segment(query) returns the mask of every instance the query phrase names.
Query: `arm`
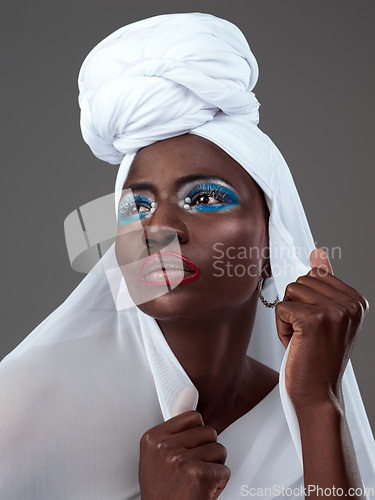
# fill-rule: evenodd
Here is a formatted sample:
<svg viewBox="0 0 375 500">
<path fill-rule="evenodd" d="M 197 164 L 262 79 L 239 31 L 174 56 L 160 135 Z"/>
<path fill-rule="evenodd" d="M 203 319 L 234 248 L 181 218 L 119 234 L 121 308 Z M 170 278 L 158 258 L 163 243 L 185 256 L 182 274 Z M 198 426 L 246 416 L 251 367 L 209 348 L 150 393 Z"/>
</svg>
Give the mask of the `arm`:
<svg viewBox="0 0 375 500">
<path fill-rule="evenodd" d="M 355 290 L 332 275 L 332 269 L 325 253 L 317 250 L 311 257 L 312 270 L 287 287 L 284 300 L 277 305 L 276 318 L 279 337 L 286 348 L 293 336 L 286 367 L 286 386 L 290 399 L 294 405 L 299 423 L 301 435 L 306 493 L 311 497 L 334 496 L 334 489 L 342 488 L 336 495 L 365 498 L 361 495 L 357 496 L 353 495 L 354 489 L 363 488 L 351 437 L 346 418 L 341 384 L 343 374 L 368 307 L 367 301 Z M 324 488 L 330 488 L 330 492 L 324 493 Z M 317 486 L 323 490 L 316 491 Z"/>
<path fill-rule="evenodd" d="M 322 497 L 325 489 L 329 488 L 332 497 L 336 493 L 335 497 L 349 495 L 350 488 L 360 493 L 363 487 L 356 459 L 354 448 L 345 414 L 343 405 L 341 401 L 331 401 L 316 407 L 308 407 L 297 409 L 297 413 L 301 434 L 304 470 L 304 482 L 308 496 L 313 498 Z M 362 495 L 350 495 L 352 499 L 366 498 Z M 322 490 L 315 490 L 319 486 Z"/>
</svg>

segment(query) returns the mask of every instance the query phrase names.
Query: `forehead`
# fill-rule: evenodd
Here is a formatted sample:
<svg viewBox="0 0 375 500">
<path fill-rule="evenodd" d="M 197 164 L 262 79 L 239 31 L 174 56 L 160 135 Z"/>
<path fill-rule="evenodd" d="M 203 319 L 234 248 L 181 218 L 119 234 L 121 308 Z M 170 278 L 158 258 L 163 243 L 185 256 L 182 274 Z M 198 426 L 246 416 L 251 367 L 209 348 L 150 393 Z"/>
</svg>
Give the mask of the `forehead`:
<svg viewBox="0 0 375 500">
<path fill-rule="evenodd" d="M 205 138 L 191 134 L 187 134 L 157 142 L 140 150 L 136 156 L 129 171 L 124 187 L 128 186 L 135 182 L 149 181 L 155 184 L 162 183 L 173 183 L 180 177 L 191 174 L 205 174 L 222 177 L 234 186 L 240 186 L 244 183 L 256 185 L 247 172 L 231 157 L 218 146 Z"/>
</svg>

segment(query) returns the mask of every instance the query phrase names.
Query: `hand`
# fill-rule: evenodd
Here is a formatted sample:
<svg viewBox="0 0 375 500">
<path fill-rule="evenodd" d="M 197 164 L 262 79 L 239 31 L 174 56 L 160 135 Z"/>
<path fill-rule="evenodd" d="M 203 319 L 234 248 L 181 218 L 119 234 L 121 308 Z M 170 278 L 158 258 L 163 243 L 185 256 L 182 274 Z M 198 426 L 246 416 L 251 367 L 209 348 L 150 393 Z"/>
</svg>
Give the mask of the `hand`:
<svg viewBox="0 0 375 500">
<path fill-rule="evenodd" d="M 217 442 L 217 432 L 211 427 L 204 425 L 201 415 L 196 411 L 187 411 L 156 426 L 147 431 L 141 438 L 140 449 L 139 477 L 142 500 L 158 500 L 162 499 L 175 500 L 216 500 L 225 487 L 230 477 L 230 470 L 224 464 L 226 457 L 226 448 Z"/>
<path fill-rule="evenodd" d="M 368 306 L 366 299 L 358 292 L 334 276 L 328 257 L 323 250 L 317 249 L 310 254 L 311 271 L 287 286 L 284 298 L 276 307 L 276 321 L 279 338 L 286 348 L 293 335 L 286 367 L 286 388 L 290 398 L 296 408 L 331 403 L 342 403 L 342 392 L 341 385 L 342 377 Z"/>
</svg>

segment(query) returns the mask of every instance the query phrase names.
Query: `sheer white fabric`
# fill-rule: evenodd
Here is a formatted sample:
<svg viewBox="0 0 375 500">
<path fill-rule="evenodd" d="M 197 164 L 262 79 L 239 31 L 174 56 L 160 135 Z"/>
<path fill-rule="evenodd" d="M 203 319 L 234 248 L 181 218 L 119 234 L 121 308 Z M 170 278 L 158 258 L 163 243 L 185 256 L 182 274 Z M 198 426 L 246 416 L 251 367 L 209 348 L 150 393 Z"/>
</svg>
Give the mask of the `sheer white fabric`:
<svg viewBox="0 0 375 500">
<path fill-rule="evenodd" d="M 43 322 L 0 364 L 0 407 L 1 415 L 0 454 L 0 497 L 15 500 L 36 499 L 41 500 L 140 499 L 138 479 L 139 439 L 146 430 L 172 416 L 196 407 L 199 394 L 166 341 L 156 321 L 143 313 L 131 302 L 112 246 L 66 301 Z M 159 140 L 185 133 L 197 134 L 214 142 L 235 159 L 263 189 L 270 211 L 269 233 L 273 279 L 264 287 L 267 297 L 283 296 L 286 285 L 308 271 L 308 256 L 315 245 L 290 172 L 281 154 L 269 138 L 258 129 L 258 103 L 252 91 L 258 76 L 257 63 L 240 31 L 230 23 L 206 14 L 178 14 L 155 17 L 121 28 L 95 47 L 83 64 L 79 77 L 82 132 L 96 156 L 112 163 L 121 163 L 116 182 L 117 201 L 130 166 L 138 149 Z M 227 463 L 233 474 L 220 499 L 241 499 L 246 488 L 297 487 L 304 484 L 299 426 L 285 387 L 285 364 L 288 355 L 277 338 L 274 312 L 259 304 L 248 354 L 280 372 L 279 385 L 258 405 L 222 432 L 218 439 L 228 450 Z M 343 379 L 346 412 L 364 485 L 375 488 L 375 445 L 350 362 Z M 115 280 L 120 284 L 116 293 L 126 299 L 120 307 L 113 286 Z M 274 489 L 263 496 L 273 498 L 280 496 Z"/>
</svg>

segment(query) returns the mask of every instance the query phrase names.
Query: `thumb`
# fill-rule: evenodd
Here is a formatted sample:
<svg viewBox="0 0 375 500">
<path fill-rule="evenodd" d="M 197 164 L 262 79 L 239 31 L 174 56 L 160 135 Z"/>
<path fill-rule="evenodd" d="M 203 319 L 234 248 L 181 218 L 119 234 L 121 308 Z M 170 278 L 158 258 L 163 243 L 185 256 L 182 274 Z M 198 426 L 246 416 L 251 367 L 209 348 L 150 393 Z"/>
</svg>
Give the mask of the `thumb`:
<svg viewBox="0 0 375 500">
<path fill-rule="evenodd" d="M 313 268 L 320 268 L 333 275 L 333 270 L 328 257 L 324 250 L 320 249 L 316 249 L 311 252 L 310 257 L 310 266 Z"/>
</svg>

